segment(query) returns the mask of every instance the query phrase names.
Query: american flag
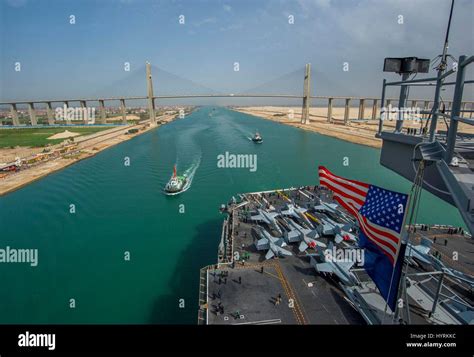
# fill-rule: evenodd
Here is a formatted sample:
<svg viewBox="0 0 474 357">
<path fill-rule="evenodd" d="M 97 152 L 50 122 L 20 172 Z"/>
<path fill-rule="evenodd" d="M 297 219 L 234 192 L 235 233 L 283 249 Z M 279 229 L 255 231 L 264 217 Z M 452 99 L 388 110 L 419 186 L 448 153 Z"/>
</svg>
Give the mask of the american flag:
<svg viewBox="0 0 474 357">
<path fill-rule="evenodd" d="M 334 192 L 334 199 L 353 215 L 357 218 L 360 228 L 367 238 L 381 250 L 389 259 L 392 265 L 395 265 L 401 244 L 401 235 L 408 196 L 405 194 L 388 190 L 361 182 L 340 177 L 332 173 L 324 167 L 320 166 L 319 171 L 320 184 Z"/>
</svg>

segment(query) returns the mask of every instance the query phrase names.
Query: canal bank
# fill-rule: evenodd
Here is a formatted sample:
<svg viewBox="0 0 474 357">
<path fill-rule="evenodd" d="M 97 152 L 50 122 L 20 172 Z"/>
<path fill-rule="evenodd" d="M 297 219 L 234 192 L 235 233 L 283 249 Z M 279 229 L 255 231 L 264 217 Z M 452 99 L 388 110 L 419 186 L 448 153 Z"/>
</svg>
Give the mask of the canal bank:
<svg viewBox="0 0 474 357">
<path fill-rule="evenodd" d="M 50 159 L 43 160 L 42 157 L 46 155 L 39 147 L 36 151 L 37 153 L 20 159 L 27 161 L 34 161 L 42 159 L 30 167 L 22 166 L 18 172 L 5 174 L 0 177 L 0 196 L 19 189 L 50 174 L 80 161 L 91 157 L 106 149 L 116 145 L 155 128 L 148 123 L 140 123 L 142 124 L 128 125 L 81 137 L 69 145 L 64 145 L 64 147 L 74 147 L 66 152 L 66 155 L 61 155 L 55 156 Z M 170 122 L 176 118 L 176 115 L 165 115 L 159 118 L 160 122 L 159 126 Z M 58 144 L 57 149 L 61 150 L 62 146 Z M 51 152 L 51 148 L 48 148 L 48 152 Z"/>
</svg>

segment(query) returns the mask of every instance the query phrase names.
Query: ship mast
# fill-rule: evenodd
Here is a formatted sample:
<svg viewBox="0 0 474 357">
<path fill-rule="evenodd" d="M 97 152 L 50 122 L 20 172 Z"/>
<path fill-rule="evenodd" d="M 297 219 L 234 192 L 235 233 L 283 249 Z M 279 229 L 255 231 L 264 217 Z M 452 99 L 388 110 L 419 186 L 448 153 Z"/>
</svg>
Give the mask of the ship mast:
<svg viewBox="0 0 474 357">
<path fill-rule="evenodd" d="M 439 99 L 442 86 L 444 80 L 442 76 L 447 66 L 447 58 L 448 54 L 447 52 L 449 45 L 449 36 L 454 5 L 454 0 L 452 0 L 451 5 L 449 18 L 446 33 L 442 54 L 437 57 L 440 57 L 440 64 L 436 68 L 438 72 L 437 77 L 436 87 L 433 106 L 432 109 L 432 115 L 430 128 L 429 135 L 429 141 L 434 143 L 434 136 L 435 136 L 438 117 Z"/>
</svg>

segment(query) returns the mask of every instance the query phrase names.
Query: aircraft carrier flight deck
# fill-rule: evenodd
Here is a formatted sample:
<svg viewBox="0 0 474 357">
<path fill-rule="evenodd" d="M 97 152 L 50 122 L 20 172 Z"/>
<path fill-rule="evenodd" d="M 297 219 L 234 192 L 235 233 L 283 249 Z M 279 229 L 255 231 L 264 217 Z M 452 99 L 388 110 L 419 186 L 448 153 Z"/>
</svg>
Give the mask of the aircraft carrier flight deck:
<svg viewBox="0 0 474 357">
<path fill-rule="evenodd" d="M 238 195 L 220 209 L 225 216 L 218 252 L 217 264 L 203 267 L 200 272 L 200 282 L 198 324 L 322 324 L 326 325 L 351 324 L 385 324 L 402 323 L 403 312 L 394 314 L 387 307 L 374 284 L 361 265 L 356 253 L 358 246 L 358 226 L 355 218 L 333 200 L 332 192 L 319 185 Z M 460 249 L 465 252 L 473 251 L 462 247 L 473 244 L 471 237 L 459 227 L 417 225 L 410 228 L 410 242 L 405 259 L 405 265 L 409 265 L 408 286 L 404 295 L 409 302 L 408 316 L 404 319 L 416 324 L 468 323 L 472 317 L 472 267 L 465 262 L 473 261 L 473 257 L 463 257 L 455 261 L 451 259 L 453 250 Z M 342 261 L 328 259 L 328 252 L 346 252 Z M 442 296 L 450 299 L 435 298 L 440 284 Z M 444 272 L 441 279 L 437 273 L 441 268 Z"/>
</svg>

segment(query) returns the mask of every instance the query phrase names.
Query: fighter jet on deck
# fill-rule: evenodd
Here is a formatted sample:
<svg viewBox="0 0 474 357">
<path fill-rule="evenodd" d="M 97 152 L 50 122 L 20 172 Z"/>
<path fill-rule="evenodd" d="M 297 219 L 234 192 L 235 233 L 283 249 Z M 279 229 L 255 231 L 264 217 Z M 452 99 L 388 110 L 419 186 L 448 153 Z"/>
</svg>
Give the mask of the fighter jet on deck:
<svg viewBox="0 0 474 357">
<path fill-rule="evenodd" d="M 319 238 L 319 234 L 317 230 L 313 230 L 304 228 L 297 223 L 291 219 L 286 219 L 286 221 L 291 230 L 284 233 L 285 238 L 289 243 L 294 242 L 301 242 L 299 246 L 299 251 L 302 252 L 309 248 L 307 247 L 314 248 L 318 246 L 324 248 L 327 246 L 323 243 L 315 239 Z"/>
<path fill-rule="evenodd" d="M 327 217 L 321 220 L 322 224 L 322 234 L 327 235 L 335 235 L 335 242 L 338 243 L 345 241 L 356 242 L 356 236 L 349 232 L 350 228 L 351 228 L 351 224 L 345 223 L 338 223 L 331 220 L 331 219 Z"/>
<path fill-rule="evenodd" d="M 345 220 L 347 220 L 351 221 L 352 219 L 340 209 L 338 204 L 334 203 L 328 203 L 322 200 L 320 200 L 319 205 L 315 205 L 314 208 L 317 211 L 322 211 L 328 213 L 333 214 L 342 218 Z"/>
<path fill-rule="evenodd" d="M 346 261 L 340 262 L 334 259 L 327 259 L 326 255 L 322 252 L 314 254 L 307 254 L 310 258 L 310 263 L 315 269 L 319 273 L 324 275 L 329 274 L 331 275 L 334 274 L 338 277 L 343 284 L 349 286 L 359 285 L 359 281 L 353 272 L 349 271 L 356 262 L 350 261 Z M 318 263 L 315 257 L 319 257 L 324 262 Z M 332 248 L 332 244 L 330 244 L 330 249 Z"/>
<path fill-rule="evenodd" d="M 320 211 L 324 211 L 338 214 L 338 213 L 337 209 L 338 205 L 333 203 L 327 203 L 321 200 L 319 205 L 314 206 L 314 209 Z"/>
<path fill-rule="evenodd" d="M 302 214 L 307 211 L 307 209 L 300 207 L 298 207 L 293 204 L 287 204 L 287 208 L 286 210 L 282 210 L 281 213 L 282 214 L 286 216 L 290 216 L 296 218 L 296 219 L 300 219 Z"/>
<path fill-rule="evenodd" d="M 312 227 L 313 227 L 313 225 L 305 214 L 306 211 L 307 213 L 307 209 L 300 207 L 297 206 L 293 204 L 288 204 L 286 210 L 282 210 L 281 213 L 282 215 L 291 217 L 302 220 L 307 224 Z"/>
<path fill-rule="evenodd" d="M 273 228 L 281 234 L 282 232 L 275 218 L 275 217 L 279 215 L 279 213 L 275 212 L 269 212 L 263 209 L 258 208 L 260 209 L 257 209 L 258 213 L 257 215 L 251 216 L 251 220 L 264 222 Z"/>
<path fill-rule="evenodd" d="M 281 248 L 286 246 L 286 244 L 282 238 L 278 238 L 273 236 L 264 229 L 262 227 L 259 233 L 261 238 L 255 243 L 257 250 L 268 250 L 265 256 L 265 259 L 270 259 L 276 256 L 289 256 L 293 254 L 289 251 Z"/>
<path fill-rule="evenodd" d="M 415 245 L 408 243 L 405 254 L 405 258 L 411 263 L 413 264 L 413 258 L 422 262 L 426 264 L 432 264 L 432 260 L 429 254 L 432 244 L 431 240 L 423 237 L 420 245 Z"/>
</svg>

